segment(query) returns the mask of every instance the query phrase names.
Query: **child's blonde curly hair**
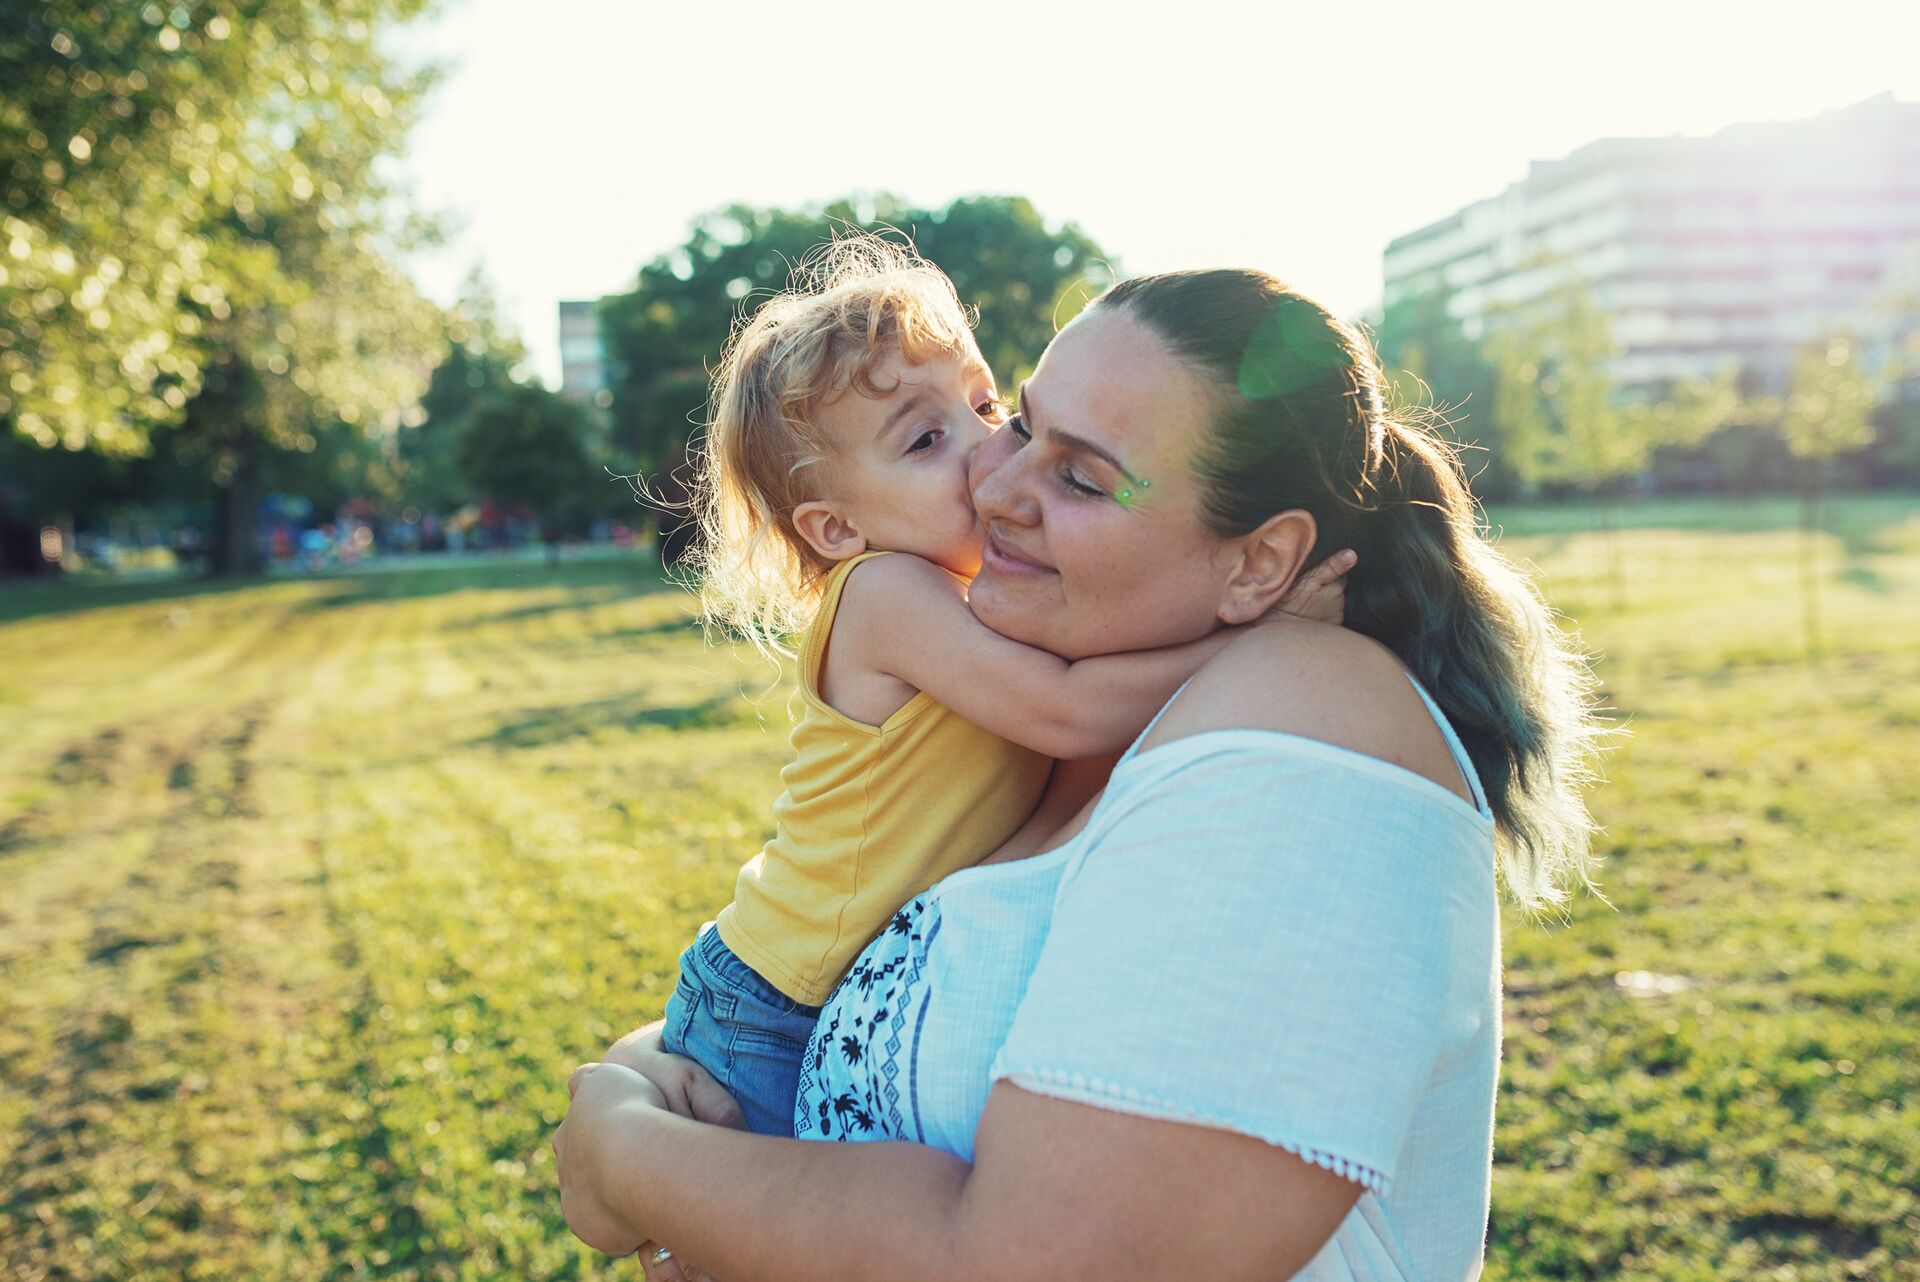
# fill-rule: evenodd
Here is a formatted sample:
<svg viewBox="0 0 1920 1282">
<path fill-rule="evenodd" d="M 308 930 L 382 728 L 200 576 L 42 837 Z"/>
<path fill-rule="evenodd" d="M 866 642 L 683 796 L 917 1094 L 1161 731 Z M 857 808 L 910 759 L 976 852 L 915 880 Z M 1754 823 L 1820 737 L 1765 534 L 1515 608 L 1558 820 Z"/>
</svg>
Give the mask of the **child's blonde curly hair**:
<svg viewBox="0 0 1920 1282">
<path fill-rule="evenodd" d="M 979 359 L 970 313 L 943 272 L 905 246 L 863 233 L 838 237 L 794 270 L 788 289 L 764 303 L 730 336 L 713 380 L 710 417 L 698 453 L 693 502 L 701 537 L 691 555 L 707 622 L 742 634 L 761 650 L 791 655 L 789 638 L 810 623 L 832 565 L 801 537 L 791 518 L 799 504 L 825 496 L 830 480 L 823 470 L 839 450 L 817 423 L 819 406 L 849 391 L 877 397 L 893 389 L 874 383 L 876 368 L 895 350 L 915 365 L 948 353 Z"/>
</svg>

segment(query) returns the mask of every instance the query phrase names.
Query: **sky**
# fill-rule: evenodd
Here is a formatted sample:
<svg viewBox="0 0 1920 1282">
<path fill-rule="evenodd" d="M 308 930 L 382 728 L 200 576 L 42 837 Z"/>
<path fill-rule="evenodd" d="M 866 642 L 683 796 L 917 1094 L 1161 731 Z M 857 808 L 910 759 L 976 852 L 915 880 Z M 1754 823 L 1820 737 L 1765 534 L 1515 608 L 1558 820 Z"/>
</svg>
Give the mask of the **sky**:
<svg viewBox="0 0 1920 1282">
<path fill-rule="evenodd" d="M 1556 158 L 1597 137 L 1705 134 L 1740 121 L 1803 118 L 1885 92 L 1920 101 L 1920 0 L 1820 0 L 1779 19 L 1771 6 L 1704 0 L 1554 4 L 1461 0 L 1455 3 L 1229 4 L 1198 0 L 1148 6 L 984 0 L 964 5 L 877 6 L 596 0 L 445 0 L 439 14 L 400 34 L 395 51 L 446 66 L 402 163 L 420 204 L 447 216 L 455 231 L 445 247 L 410 264 L 423 290 L 448 303 L 475 264 L 483 269 L 547 384 L 559 384 L 556 302 L 628 289 L 639 265 L 683 242 L 692 217 L 726 203 L 794 206 L 882 190 L 929 208 L 978 193 L 1025 194 L 1051 223 L 1077 222 L 1129 273 L 1229 264 L 1265 268 L 1350 317 L 1377 302 L 1386 242 L 1521 179 L 1530 160 Z"/>
</svg>

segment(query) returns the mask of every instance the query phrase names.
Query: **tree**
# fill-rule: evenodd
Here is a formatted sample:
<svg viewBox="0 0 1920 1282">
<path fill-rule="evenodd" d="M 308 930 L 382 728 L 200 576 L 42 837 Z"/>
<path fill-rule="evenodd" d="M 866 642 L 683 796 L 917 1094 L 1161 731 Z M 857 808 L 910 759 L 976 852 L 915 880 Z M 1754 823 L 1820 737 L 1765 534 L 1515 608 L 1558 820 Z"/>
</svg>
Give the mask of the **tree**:
<svg viewBox="0 0 1920 1282">
<path fill-rule="evenodd" d="M 1467 337 L 1459 321 L 1449 312 L 1449 292 L 1435 289 L 1404 297 L 1385 308 L 1376 329 L 1376 345 L 1393 390 L 1395 405 L 1427 407 L 1437 410 L 1455 439 L 1465 446 L 1486 451 L 1486 462 L 1475 478 L 1475 491 L 1483 497 L 1507 497 L 1517 484 L 1500 442 L 1495 408 L 1496 371 L 1480 344 Z"/>
<path fill-rule="evenodd" d="M 1880 371 L 1881 406 L 1876 415 L 1870 478 L 1879 483 L 1911 484 L 1920 479 L 1920 244 L 1915 244 L 1894 267 L 1879 288 L 1868 314 L 1871 341 L 1860 344 Z"/>
<path fill-rule="evenodd" d="M 456 439 L 455 456 L 459 467 L 476 491 L 509 508 L 525 505 L 536 516 L 552 562 L 557 559 L 557 541 L 564 533 L 578 533 L 590 486 L 600 483 L 605 476 L 591 458 L 586 443 L 590 426 L 585 410 L 541 386 L 515 384 L 496 391 L 466 414 Z"/>
<path fill-rule="evenodd" d="M 1864 369 L 1858 346 L 1851 338 L 1843 336 L 1805 350 L 1798 360 L 1785 402 L 1780 431 L 1793 457 L 1800 462 L 1803 621 L 1809 657 L 1817 657 L 1820 650 L 1816 537 L 1819 529 L 1821 496 L 1832 461 L 1842 453 L 1866 446 L 1875 435 L 1872 419 L 1878 397 L 1875 384 Z"/>
<path fill-rule="evenodd" d="M 1053 335 L 1111 281 L 1115 269 L 1099 246 L 1073 222 L 1050 229 L 1026 197 L 988 196 L 958 199 L 943 210 L 909 212 L 899 225 L 910 234 L 919 253 L 948 273 L 962 302 L 978 311 L 976 337 L 989 366 L 1010 388 L 1030 374 Z"/>
<path fill-rule="evenodd" d="M 0 229 L 0 411 L 14 432 L 37 445 L 143 456 L 162 432 L 222 502 L 216 566 L 243 570 L 253 565 L 252 515 L 264 457 L 297 447 L 318 423 L 392 427 L 419 393 L 434 313 L 392 263 L 396 252 L 423 230 L 406 219 L 377 162 L 398 148 L 427 75 L 396 66 L 379 48 L 384 28 L 420 13 L 428 0 L 215 0 L 190 6 L 12 4 L 0 34 L 0 150 L 8 213 Z"/>
<path fill-rule="evenodd" d="M 1524 485 L 1570 487 L 1591 505 L 1608 549 L 1608 573 L 1616 606 L 1625 598 L 1625 582 L 1616 508 L 1621 482 L 1646 470 L 1657 447 L 1696 444 L 1743 413 L 1733 371 L 1670 388 L 1655 398 L 1629 399 L 1615 383 L 1610 363 L 1618 353 L 1608 317 L 1594 305 L 1577 281 L 1555 292 L 1527 316 L 1507 316 L 1485 346 L 1495 370 L 1494 411 L 1507 462 Z"/>
<path fill-rule="evenodd" d="M 419 421 L 403 428 L 397 441 L 401 491 L 409 501 L 427 511 L 445 513 L 473 498 L 473 491 L 457 463 L 454 451 L 468 414 L 479 404 L 514 385 L 527 356 L 524 346 L 501 319 L 489 285 L 477 269 L 468 275 L 459 300 L 444 319 L 445 354 L 430 376 L 421 400 Z"/>
</svg>

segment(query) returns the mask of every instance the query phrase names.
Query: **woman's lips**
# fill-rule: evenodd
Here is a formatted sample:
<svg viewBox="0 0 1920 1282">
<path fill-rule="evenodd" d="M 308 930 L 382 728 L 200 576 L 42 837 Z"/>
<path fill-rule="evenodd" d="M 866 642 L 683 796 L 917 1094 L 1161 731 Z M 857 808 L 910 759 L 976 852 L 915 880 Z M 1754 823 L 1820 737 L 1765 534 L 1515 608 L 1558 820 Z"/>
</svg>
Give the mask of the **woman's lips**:
<svg viewBox="0 0 1920 1282">
<path fill-rule="evenodd" d="M 983 567 L 994 573 L 1008 577 L 1033 578 L 1055 574 L 1053 569 L 1030 560 L 1008 548 L 989 533 L 983 547 Z"/>
</svg>

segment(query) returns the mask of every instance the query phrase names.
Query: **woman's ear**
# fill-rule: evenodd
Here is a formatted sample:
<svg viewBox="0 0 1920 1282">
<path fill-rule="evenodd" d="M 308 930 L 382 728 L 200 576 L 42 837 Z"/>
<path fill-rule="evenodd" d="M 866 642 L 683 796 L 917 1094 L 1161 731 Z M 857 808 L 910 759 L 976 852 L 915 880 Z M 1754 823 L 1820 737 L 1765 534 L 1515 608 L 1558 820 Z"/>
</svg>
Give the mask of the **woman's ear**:
<svg viewBox="0 0 1920 1282">
<path fill-rule="evenodd" d="M 1218 617 L 1229 625 L 1254 623 L 1279 603 L 1305 566 L 1318 538 L 1315 517 L 1301 508 L 1275 514 L 1250 533 L 1233 541 L 1238 548 Z"/>
<path fill-rule="evenodd" d="M 868 550 L 866 537 L 851 526 L 831 503 L 817 500 L 804 502 L 795 508 L 792 518 L 796 529 L 812 548 L 822 556 L 833 561 L 847 560 Z"/>
</svg>

